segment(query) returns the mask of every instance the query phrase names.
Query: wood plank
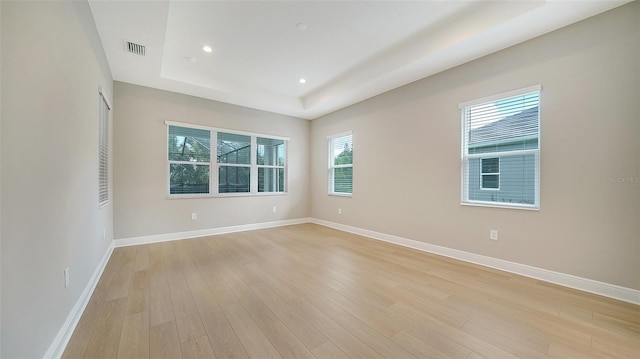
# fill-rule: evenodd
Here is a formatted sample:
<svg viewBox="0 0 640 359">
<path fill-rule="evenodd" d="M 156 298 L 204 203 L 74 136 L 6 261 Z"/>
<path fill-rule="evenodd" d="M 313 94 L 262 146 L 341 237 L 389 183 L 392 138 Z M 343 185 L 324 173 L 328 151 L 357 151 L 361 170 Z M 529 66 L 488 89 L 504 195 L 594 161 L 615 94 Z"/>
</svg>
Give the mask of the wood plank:
<svg viewBox="0 0 640 359">
<path fill-rule="evenodd" d="M 127 314 L 132 314 L 144 312 L 148 312 L 149 308 L 149 278 L 147 270 L 143 270 L 134 272 L 128 297 L 127 306 Z"/>
<path fill-rule="evenodd" d="M 134 247 L 119 248 L 122 253 L 122 257 L 118 271 L 112 282 L 106 297 L 106 300 L 110 300 L 127 297 L 133 275 L 133 267 L 135 258 L 136 248 Z"/>
<path fill-rule="evenodd" d="M 117 357 L 122 359 L 133 358 L 150 358 L 149 345 L 150 337 L 148 312 L 138 312 L 136 313 L 126 315 L 124 321 L 120 338 Z"/>
<path fill-rule="evenodd" d="M 182 344 L 182 353 L 184 359 L 215 359 L 216 357 L 210 344 L 208 337 L 206 335 L 189 341 Z"/>
<path fill-rule="evenodd" d="M 150 357 L 153 358 L 182 359 L 182 351 L 175 320 L 150 327 L 150 336 L 149 340 L 150 350 Z"/>
<path fill-rule="evenodd" d="M 149 270 L 149 245 L 141 245 L 136 247 L 136 255 L 133 268 L 134 272 L 138 271 Z"/>
<path fill-rule="evenodd" d="M 229 322 L 233 328 L 246 351 L 251 357 L 282 358 L 280 354 L 246 311 L 239 302 L 224 306 L 223 311 Z"/>
<path fill-rule="evenodd" d="M 126 298 L 117 298 L 119 299 L 109 300 L 104 302 L 103 310 L 92 334 L 84 358 L 112 358 L 117 357 L 118 349 L 120 342 L 121 334 L 126 308 Z"/>
<path fill-rule="evenodd" d="M 263 283 L 252 286 L 252 289 L 265 303 L 278 318 L 282 322 L 291 330 L 305 347 L 310 348 L 315 348 L 327 342 L 329 340 L 319 331 L 302 315 L 287 305 L 285 299 L 280 297 Z"/>
<path fill-rule="evenodd" d="M 216 300 L 209 289 L 203 289 L 194 293 L 194 300 L 199 311 L 201 319 L 215 354 L 219 358 L 248 358 L 248 355 Z"/>
<path fill-rule="evenodd" d="M 319 359 L 338 359 L 349 358 L 344 352 L 331 341 L 326 341 L 326 342 L 317 347 L 312 350 L 312 353 Z"/>
<path fill-rule="evenodd" d="M 442 359 L 451 358 L 455 358 L 445 353 L 444 353 L 437 348 L 437 346 L 433 346 L 426 342 L 418 339 L 414 336 L 404 331 L 401 331 L 392 338 L 394 342 L 401 346 L 410 352 L 415 356 L 421 358 L 444 358 Z"/>
<path fill-rule="evenodd" d="M 150 280 L 149 289 L 150 325 L 153 326 L 175 320 L 175 318 L 169 285 L 166 276 L 162 275 L 153 275 Z"/>
<path fill-rule="evenodd" d="M 330 318 L 323 314 L 307 302 L 298 298 L 294 298 L 288 302 L 292 307 L 311 319 L 311 323 L 344 352 L 349 356 L 353 358 L 382 358 L 382 356 L 360 340 L 353 334 L 346 330 Z"/>
</svg>

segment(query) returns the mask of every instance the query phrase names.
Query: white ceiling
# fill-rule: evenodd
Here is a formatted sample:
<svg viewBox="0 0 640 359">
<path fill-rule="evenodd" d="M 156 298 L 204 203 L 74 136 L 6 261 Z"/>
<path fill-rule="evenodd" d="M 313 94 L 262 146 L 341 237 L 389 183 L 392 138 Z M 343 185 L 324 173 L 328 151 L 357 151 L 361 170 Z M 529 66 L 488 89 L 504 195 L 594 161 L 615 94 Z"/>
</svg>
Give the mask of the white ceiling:
<svg viewBox="0 0 640 359">
<path fill-rule="evenodd" d="M 536 1 L 285 1 L 120 1 L 89 0 L 90 5 L 114 80 L 166 90 L 308 119 L 313 119 L 392 89 L 543 34 L 629 2 L 629 0 Z M 129 53 L 126 48 L 126 40 L 146 46 L 146 56 Z M 204 44 L 213 47 L 211 54 L 202 50 Z M 306 84 L 299 83 L 300 78 L 306 78 Z"/>
</svg>

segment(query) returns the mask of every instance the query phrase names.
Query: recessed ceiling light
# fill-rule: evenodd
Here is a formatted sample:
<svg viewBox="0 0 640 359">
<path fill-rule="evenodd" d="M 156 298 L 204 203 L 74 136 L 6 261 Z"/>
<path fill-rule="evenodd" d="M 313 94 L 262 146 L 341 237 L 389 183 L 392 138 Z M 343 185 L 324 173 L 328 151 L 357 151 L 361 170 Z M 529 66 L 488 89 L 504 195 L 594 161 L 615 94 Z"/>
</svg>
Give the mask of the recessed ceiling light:
<svg viewBox="0 0 640 359">
<path fill-rule="evenodd" d="M 306 83 L 306 79 L 304 78 L 300 78 L 299 81 L 299 83 L 304 84 Z"/>
<path fill-rule="evenodd" d="M 307 25 L 304 23 L 297 23 L 296 26 L 297 29 L 301 31 L 305 31 L 307 29 Z"/>
<path fill-rule="evenodd" d="M 202 50 L 208 53 L 211 53 L 213 51 L 212 47 L 208 46 L 209 45 L 204 45 L 202 48 Z"/>
</svg>

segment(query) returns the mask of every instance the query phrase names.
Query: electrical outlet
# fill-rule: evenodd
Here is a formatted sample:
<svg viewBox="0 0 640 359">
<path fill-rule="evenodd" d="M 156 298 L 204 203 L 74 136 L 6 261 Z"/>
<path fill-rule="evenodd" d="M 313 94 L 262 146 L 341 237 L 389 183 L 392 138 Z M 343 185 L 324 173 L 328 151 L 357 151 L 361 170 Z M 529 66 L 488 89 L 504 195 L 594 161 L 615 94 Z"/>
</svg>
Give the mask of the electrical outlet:
<svg viewBox="0 0 640 359">
<path fill-rule="evenodd" d="M 103 240 L 106 239 L 106 228 L 103 228 Z"/>
<path fill-rule="evenodd" d="M 197 218 L 197 212 L 196 214 L 195 212 L 191 214 L 191 218 L 192 220 L 196 220 Z"/>
<path fill-rule="evenodd" d="M 275 206 L 274 205 L 272 209 L 273 213 L 276 213 L 277 211 L 277 207 Z"/>
<path fill-rule="evenodd" d="M 64 273 L 65 287 L 66 289 L 69 285 L 69 269 L 68 267 L 64 269 Z"/>
<path fill-rule="evenodd" d="M 342 214 L 342 209 L 340 208 L 338 208 L 338 214 Z"/>
<path fill-rule="evenodd" d="M 490 230 L 490 239 L 493 240 L 498 240 L 498 231 L 496 230 Z"/>
</svg>

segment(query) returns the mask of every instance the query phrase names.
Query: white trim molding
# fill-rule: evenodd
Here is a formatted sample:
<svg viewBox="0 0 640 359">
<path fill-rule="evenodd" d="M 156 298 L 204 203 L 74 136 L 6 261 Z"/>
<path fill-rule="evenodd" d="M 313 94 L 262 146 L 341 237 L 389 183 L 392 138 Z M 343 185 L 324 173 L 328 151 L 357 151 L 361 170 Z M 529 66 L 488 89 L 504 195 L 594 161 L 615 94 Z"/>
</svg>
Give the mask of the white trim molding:
<svg viewBox="0 0 640 359">
<path fill-rule="evenodd" d="M 186 239 L 191 239 L 201 237 L 232 233 L 253 230 L 271 228 L 298 224 L 309 223 L 311 222 L 310 218 L 301 218 L 295 219 L 259 223 L 214 228 L 199 230 L 161 234 L 144 236 L 119 239 L 114 240 L 115 247 L 123 247 L 143 244 L 147 244 Z"/>
<path fill-rule="evenodd" d="M 112 241 L 103 257 L 88 282 L 76 303 L 68 315 L 64 323 L 46 352 L 43 358 L 61 358 L 72 335 L 88 303 L 114 250 L 114 245 Z"/>
<path fill-rule="evenodd" d="M 553 271 L 472 253 L 440 246 L 405 238 L 364 229 L 319 219 L 311 218 L 312 223 L 363 236 L 403 246 L 476 264 L 536 279 L 587 292 L 631 303 L 640 305 L 640 290 L 633 289 Z"/>
</svg>

